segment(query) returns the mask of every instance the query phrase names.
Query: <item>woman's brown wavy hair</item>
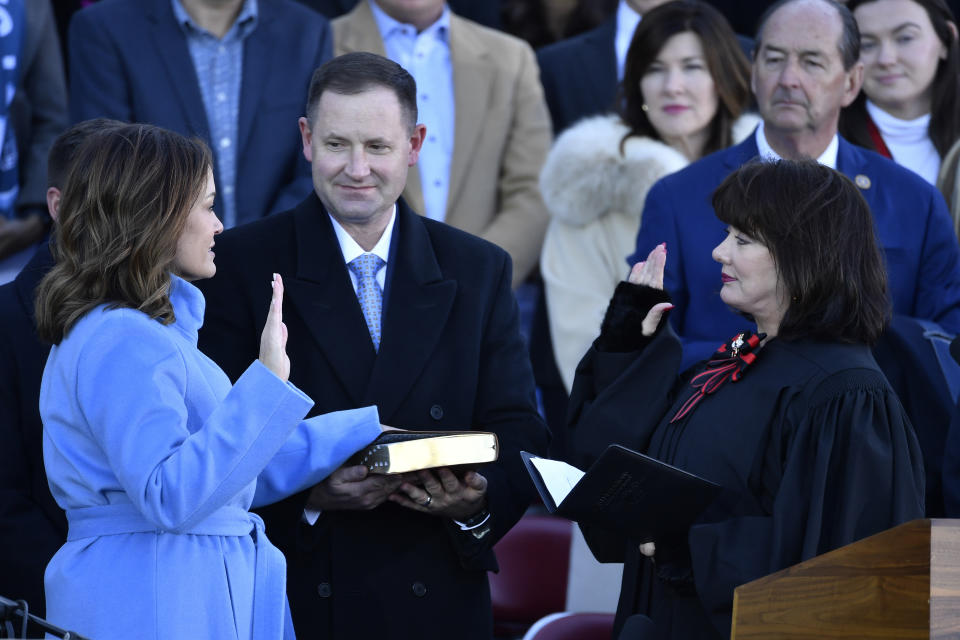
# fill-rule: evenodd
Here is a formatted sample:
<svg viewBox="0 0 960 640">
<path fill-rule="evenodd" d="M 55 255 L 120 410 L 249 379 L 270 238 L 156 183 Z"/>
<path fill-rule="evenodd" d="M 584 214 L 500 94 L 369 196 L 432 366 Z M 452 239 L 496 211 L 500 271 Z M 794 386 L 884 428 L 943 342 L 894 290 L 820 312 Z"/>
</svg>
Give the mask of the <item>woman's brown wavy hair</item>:
<svg viewBox="0 0 960 640">
<path fill-rule="evenodd" d="M 204 188 L 211 157 L 207 144 L 152 125 L 134 124 L 96 133 L 83 143 L 66 177 L 57 224 L 50 245 L 56 264 L 39 284 L 35 306 L 38 334 L 44 340 L 57 345 L 84 314 L 100 304 L 137 309 L 167 325 L 176 320 L 169 297 L 171 265 L 189 212 Z"/>
<path fill-rule="evenodd" d="M 710 134 L 703 152 L 704 155 L 729 147 L 733 142 L 731 129 L 734 121 L 742 115 L 750 103 L 750 66 L 733 30 L 721 13 L 706 3 L 694 0 L 679 0 L 658 6 L 646 13 L 635 31 L 626 57 L 623 82 L 620 88 L 620 116 L 630 130 L 620 142 L 621 154 L 628 138 L 632 136 L 648 137 L 657 140 L 662 140 L 643 109 L 644 101 L 640 87 L 643 78 L 669 39 L 682 33 L 693 32 L 700 39 L 708 69 L 713 79 L 718 95 L 718 109 L 710 124 Z"/>
</svg>

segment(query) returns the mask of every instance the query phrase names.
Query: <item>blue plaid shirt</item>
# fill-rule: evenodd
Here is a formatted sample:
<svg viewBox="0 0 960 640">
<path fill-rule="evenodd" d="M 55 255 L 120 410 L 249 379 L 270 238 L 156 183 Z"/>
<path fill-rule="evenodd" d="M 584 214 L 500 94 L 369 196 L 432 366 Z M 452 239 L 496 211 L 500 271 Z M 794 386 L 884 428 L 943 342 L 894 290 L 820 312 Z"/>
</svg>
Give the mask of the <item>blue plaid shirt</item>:
<svg viewBox="0 0 960 640">
<path fill-rule="evenodd" d="M 238 136 L 239 103 L 242 80 L 243 56 L 243 42 L 256 29 L 258 14 L 257 0 L 246 0 L 236 20 L 224 37 L 220 39 L 200 27 L 194 22 L 178 0 L 171 0 L 174 14 L 185 36 L 197 76 L 209 128 L 210 139 L 217 166 L 216 178 L 223 208 L 221 215 L 224 226 L 228 229 L 236 224 L 236 200 L 235 196 Z"/>
</svg>

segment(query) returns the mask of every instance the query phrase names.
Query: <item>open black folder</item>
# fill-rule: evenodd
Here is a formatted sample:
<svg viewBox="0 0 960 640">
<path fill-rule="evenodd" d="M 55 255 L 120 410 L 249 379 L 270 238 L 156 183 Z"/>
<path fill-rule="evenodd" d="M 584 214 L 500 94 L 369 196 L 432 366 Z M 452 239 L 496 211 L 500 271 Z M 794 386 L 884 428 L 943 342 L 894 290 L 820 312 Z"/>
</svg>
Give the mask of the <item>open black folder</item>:
<svg viewBox="0 0 960 640">
<path fill-rule="evenodd" d="M 566 463 L 520 452 L 526 467 L 548 510 L 583 525 L 616 531 L 637 542 L 650 541 L 670 533 L 684 531 L 715 498 L 722 487 L 710 481 L 619 445 L 610 445 L 585 473 Z"/>
</svg>

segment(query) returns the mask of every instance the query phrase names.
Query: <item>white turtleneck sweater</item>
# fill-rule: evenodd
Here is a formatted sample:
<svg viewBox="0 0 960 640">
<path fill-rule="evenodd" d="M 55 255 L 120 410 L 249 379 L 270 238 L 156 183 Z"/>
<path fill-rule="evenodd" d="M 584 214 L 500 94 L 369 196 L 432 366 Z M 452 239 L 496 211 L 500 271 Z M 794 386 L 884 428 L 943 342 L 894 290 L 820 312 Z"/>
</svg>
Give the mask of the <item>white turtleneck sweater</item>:
<svg viewBox="0 0 960 640">
<path fill-rule="evenodd" d="M 941 159 L 928 134 L 930 117 L 929 113 L 913 120 L 903 120 L 890 115 L 868 99 L 866 103 L 867 110 L 877 127 L 894 160 L 899 164 L 915 172 L 931 184 L 936 185 Z"/>
</svg>

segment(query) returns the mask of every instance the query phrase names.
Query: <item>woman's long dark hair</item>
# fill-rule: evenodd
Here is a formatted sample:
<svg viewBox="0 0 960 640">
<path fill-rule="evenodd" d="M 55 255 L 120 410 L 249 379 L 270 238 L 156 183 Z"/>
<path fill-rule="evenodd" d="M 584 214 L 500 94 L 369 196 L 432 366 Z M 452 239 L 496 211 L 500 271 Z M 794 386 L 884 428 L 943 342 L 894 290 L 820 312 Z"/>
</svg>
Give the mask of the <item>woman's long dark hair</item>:
<svg viewBox="0 0 960 640">
<path fill-rule="evenodd" d="M 731 146 L 732 142 L 731 128 L 734 121 L 744 112 L 750 101 L 749 64 L 731 27 L 722 14 L 707 4 L 694 0 L 677 0 L 657 7 L 646 13 L 635 32 L 627 55 L 621 92 L 620 111 L 621 118 L 630 130 L 621 143 L 621 152 L 624 142 L 631 136 L 642 136 L 662 140 L 643 110 L 644 101 L 640 86 L 643 77 L 670 38 L 681 33 L 692 32 L 700 38 L 708 69 L 714 81 L 719 99 L 718 110 L 710 125 L 710 132 L 703 155 Z"/>
<path fill-rule="evenodd" d="M 57 263 L 39 284 L 35 308 L 39 338 L 57 345 L 83 315 L 101 303 L 137 309 L 168 324 L 176 320 L 169 297 L 170 273 L 178 242 L 191 208 L 204 188 L 212 157 L 205 143 L 154 126 L 137 124 L 120 126 L 93 134 L 80 146 L 64 186 L 60 210 L 50 248 Z"/>
<path fill-rule="evenodd" d="M 960 136 L 960 45 L 951 28 L 950 23 L 956 24 L 954 16 L 944 0 L 910 0 L 924 8 L 929 17 L 935 33 L 947 50 L 947 57 L 939 61 L 932 83 L 931 116 L 928 128 L 928 135 L 942 159 Z M 842 111 L 840 123 L 840 133 L 851 142 L 876 151 L 876 146 L 868 131 L 867 124 L 869 118 L 866 108 L 867 97 L 862 89 L 854 102 Z M 860 6 L 877 0 L 852 0 L 846 4 L 851 11 Z"/>
</svg>

